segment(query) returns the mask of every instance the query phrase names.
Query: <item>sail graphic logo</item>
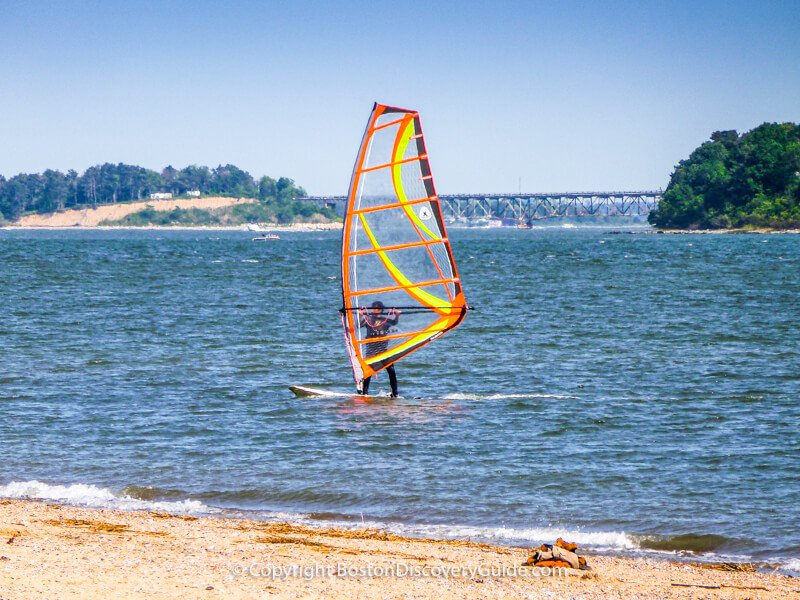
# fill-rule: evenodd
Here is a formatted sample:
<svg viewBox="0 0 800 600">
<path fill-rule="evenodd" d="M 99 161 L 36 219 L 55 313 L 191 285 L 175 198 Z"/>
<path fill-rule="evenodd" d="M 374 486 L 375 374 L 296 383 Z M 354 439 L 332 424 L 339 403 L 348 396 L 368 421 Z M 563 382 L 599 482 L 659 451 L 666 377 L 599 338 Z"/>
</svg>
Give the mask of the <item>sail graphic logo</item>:
<svg viewBox="0 0 800 600">
<path fill-rule="evenodd" d="M 432 218 L 432 214 L 430 210 L 426 205 L 419 210 L 419 218 L 424 221 L 426 221 Z"/>
</svg>

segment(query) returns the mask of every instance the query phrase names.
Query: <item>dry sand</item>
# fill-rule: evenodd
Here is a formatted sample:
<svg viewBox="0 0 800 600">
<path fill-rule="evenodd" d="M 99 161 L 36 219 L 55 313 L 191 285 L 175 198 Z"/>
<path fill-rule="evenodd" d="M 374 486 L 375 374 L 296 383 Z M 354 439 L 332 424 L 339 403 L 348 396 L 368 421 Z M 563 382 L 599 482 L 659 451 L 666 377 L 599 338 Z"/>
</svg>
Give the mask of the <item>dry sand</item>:
<svg viewBox="0 0 800 600">
<path fill-rule="evenodd" d="M 555 575 L 520 566 L 527 556 L 527 550 L 466 542 L 412 539 L 366 530 L 316 529 L 286 524 L 233 519 L 184 517 L 155 513 L 86 509 L 17 500 L 0 500 L 0 599 L 9 600 L 36 598 L 192 598 L 215 599 L 264 598 L 771 598 L 800 598 L 800 581 L 777 574 L 725 571 L 660 560 L 588 556 L 591 571 L 566 570 Z M 419 571 L 420 576 L 391 577 L 378 571 Z M 293 569 L 307 569 L 307 577 L 288 574 Z"/>
<path fill-rule="evenodd" d="M 150 206 L 159 211 L 165 211 L 180 208 L 216 209 L 234 205 L 254 202 L 254 199 L 244 198 L 216 197 L 202 197 L 204 198 L 164 200 L 150 200 L 138 202 L 103 205 L 93 208 L 67 210 L 51 214 L 33 215 L 24 216 L 9 226 L 16 228 L 52 228 L 75 227 L 95 227 L 104 220 L 117 220 Z"/>
</svg>

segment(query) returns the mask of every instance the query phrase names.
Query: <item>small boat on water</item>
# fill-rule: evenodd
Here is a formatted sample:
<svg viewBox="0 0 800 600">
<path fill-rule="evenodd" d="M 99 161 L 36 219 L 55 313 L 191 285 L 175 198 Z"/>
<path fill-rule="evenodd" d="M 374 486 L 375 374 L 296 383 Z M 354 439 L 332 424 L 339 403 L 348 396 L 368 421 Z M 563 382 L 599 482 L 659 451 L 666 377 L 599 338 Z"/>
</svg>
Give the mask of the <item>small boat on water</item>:
<svg viewBox="0 0 800 600">
<path fill-rule="evenodd" d="M 269 233 L 264 235 L 258 236 L 252 238 L 252 241 L 260 241 L 277 240 L 281 239 L 279 235 L 273 233 Z"/>
</svg>

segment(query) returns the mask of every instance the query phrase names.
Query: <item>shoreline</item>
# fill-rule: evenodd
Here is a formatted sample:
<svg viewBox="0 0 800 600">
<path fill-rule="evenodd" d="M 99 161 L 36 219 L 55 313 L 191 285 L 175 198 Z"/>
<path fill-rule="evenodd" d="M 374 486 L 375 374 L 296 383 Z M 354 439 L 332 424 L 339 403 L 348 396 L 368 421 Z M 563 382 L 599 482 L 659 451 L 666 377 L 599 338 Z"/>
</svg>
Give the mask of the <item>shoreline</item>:
<svg viewBox="0 0 800 600">
<path fill-rule="evenodd" d="M 255 234 L 266 232 L 340 231 L 344 225 L 339 222 L 330 222 L 326 223 L 303 223 L 260 225 L 258 230 L 249 230 L 246 225 L 157 225 L 135 226 L 101 225 L 22 225 L 10 224 L 0 225 L 0 231 L 86 231 L 91 230 L 118 231 L 239 231 Z M 746 229 L 711 229 L 701 230 L 679 229 L 650 229 L 643 227 L 622 228 L 602 225 L 592 225 L 588 226 L 577 226 L 573 229 L 609 229 L 604 233 L 612 235 L 754 235 L 788 234 L 795 235 L 800 234 L 800 229 L 772 229 L 768 228 Z M 460 227 L 451 225 L 447 229 L 470 230 L 492 229 L 499 230 L 518 228 L 510 227 L 496 228 Z M 529 231 L 548 231 L 565 229 L 560 226 L 533 227 Z"/>
<path fill-rule="evenodd" d="M 190 209 L 195 208 L 207 210 L 217 209 L 256 202 L 251 198 L 241 198 L 222 196 L 205 196 L 200 198 L 142 199 L 134 201 L 99 205 L 92 207 L 86 206 L 48 213 L 34 213 L 21 216 L 15 223 L 24 227 L 72 227 L 76 226 L 91 227 L 97 226 L 104 221 L 114 221 L 146 208 L 151 208 L 157 211 L 167 211 L 177 209 Z"/>
<path fill-rule="evenodd" d="M 761 228 L 749 229 L 738 228 L 734 229 L 648 229 L 641 231 L 634 231 L 614 230 L 607 233 L 620 234 L 643 235 L 676 235 L 680 234 L 703 235 L 721 235 L 726 234 L 733 235 L 737 234 L 741 235 L 752 234 L 800 234 L 800 229 L 783 229 Z"/>
<path fill-rule="evenodd" d="M 146 230 L 173 231 L 239 231 L 255 235 L 265 232 L 293 232 L 342 230 L 342 223 L 298 223 L 283 225 L 278 224 L 265 226 L 260 226 L 259 230 L 249 230 L 246 225 L 216 226 L 102 226 L 21 226 L 10 225 L 0 226 L 0 230 L 15 231 L 69 231 L 106 230 L 115 231 L 119 230 L 134 231 Z"/>
<path fill-rule="evenodd" d="M 611 556 L 587 553 L 590 571 L 565 570 L 557 573 L 521 566 L 529 554 L 529 549 L 458 540 L 417 539 L 366 529 L 315 528 L 283 522 L 77 507 L 40 500 L 0 499 L 0 596 L 8 589 L 9 597 L 44 597 L 77 598 L 94 597 L 139 598 L 156 595 L 161 598 L 354 597 L 382 598 L 410 596 L 452 598 L 497 597 L 542 597 L 683 598 L 700 594 L 709 598 L 783 598 L 800 593 L 800 581 L 785 575 L 756 572 L 746 566 L 717 568 L 663 558 Z"/>
</svg>

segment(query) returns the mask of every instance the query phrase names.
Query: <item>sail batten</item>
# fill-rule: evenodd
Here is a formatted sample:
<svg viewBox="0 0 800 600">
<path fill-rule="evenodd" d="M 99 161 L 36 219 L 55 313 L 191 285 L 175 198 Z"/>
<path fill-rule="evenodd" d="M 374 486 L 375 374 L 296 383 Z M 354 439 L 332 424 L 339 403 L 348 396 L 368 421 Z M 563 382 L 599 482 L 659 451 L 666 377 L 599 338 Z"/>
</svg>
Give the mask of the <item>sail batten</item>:
<svg viewBox="0 0 800 600">
<path fill-rule="evenodd" d="M 346 343 L 355 378 L 358 382 L 433 341 L 460 323 L 467 308 L 434 185 L 418 112 L 376 104 L 370 116 L 354 166 L 344 220 L 342 250 L 342 319 Z M 370 318 L 383 319 L 379 335 L 371 326 Z M 387 311 L 371 314 L 365 310 L 377 303 Z"/>
<path fill-rule="evenodd" d="M 382 210 L 390 208 L 396 208 L 402 205 L 398 203 L 392 203 L 388 204 L 352 210 L 352 214 L 358 214 L 372 212 L 379 210 Z M 406 201 L 405 204 L 410 205 L 418 204 L 426 202 L 438 202 L 438 197 L 425 197 Z"/>
<path fill-rule="evenodd" d="M 448 279 L 442 279 L 430 281 L 418 282 L 410 283 L 402 285 L 390 286 L 379 288 L 359 290 L 354 292 L 349 292 L 347 295 L 351 297 L 375 295 L 388 292 L 408 289 L 414 287 L 424 287 L 458 282 L 459 278 L 452 278 Z M 434 308 L 432 305 L 428 308 Z"/>
<path fill-rule="evenodd" d="M 385 252 L 425 246 L 429 246 L 435 244 L 439 244 L 448 240 L 444 239 L 436 239 L 434 240 L 421 240 L 400 244 L 375 248 L 368 248 L 346 253 L 350 256 L 356 256 L 376 253 L 379 252 Z"/>
<path fill-rule="evenodd" d="M 423 155 L 421 156 L 415 157 L 392 162 L 373 166 L 360 170 L 359 173 L 364 173 L 382 169 L 391 168 L 400 165 L 408 163 L 419 160 L 423 160 L 427 158 L 427 155 Z"/>
</svg>

